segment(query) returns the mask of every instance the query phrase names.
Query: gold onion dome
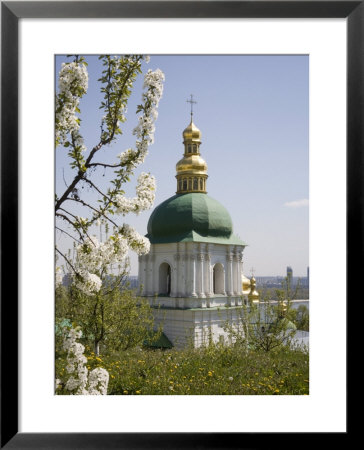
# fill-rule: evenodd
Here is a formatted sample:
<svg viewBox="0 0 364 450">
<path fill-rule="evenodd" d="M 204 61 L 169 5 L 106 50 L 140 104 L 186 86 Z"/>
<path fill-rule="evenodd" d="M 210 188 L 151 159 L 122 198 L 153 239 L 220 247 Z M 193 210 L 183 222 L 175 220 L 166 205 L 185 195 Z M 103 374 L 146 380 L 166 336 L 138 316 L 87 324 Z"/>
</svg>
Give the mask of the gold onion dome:
<svg viewBox="0 0 364 450">
<path fill-rule="evenodd" d="M 256 289 L 256 281 L 254 277 L 253 276 L 250 280 L 251 289 L 249 294 L 248 297 L 250 301 L 254 303 L 258 303 L 259 301 L 259 294 Z"/>
<path fill-rule="evenodd" d="M 279 305 L 279 316 L 281 317 L 285 317 L 287 312 L 287 302 L 285 301 L 281 301 Z"/>
<path fill-rule="evenodd" d="M 191 122 L 183 132 L 183 135 L 184 143 L 187 141 L 197 142 L 201 143 L 201 131 L 196 127 L 191 118 Z"/>
<path fill-rule="evenodd" d="M 184 155 L 182 159 L 176 164 L 177 194 L 181 194 L 193 192 L 206 193 L 207 166 L 206 163 L 200 154 L 201 136 L 201 132 L 193 122 L 191 117 L 191 122 L 183 132 Z"/>
<path fill-rule="evenodd" d="M 251 283 L 249 279 L 243 273 L 242 276 L 242 288 L 243 294 L 249 294 L 250 292 L 251 287 Z"/>
<path fill-rule="evenodd" d="M 186 156 L 181 159 L 176 165 L 177 175 L 188 172 L 188 173 L 199 174 L 207 174 L 207 164 L 201 156 L 197 155 L 189 155 L 191 156 Z"/>
</svg>

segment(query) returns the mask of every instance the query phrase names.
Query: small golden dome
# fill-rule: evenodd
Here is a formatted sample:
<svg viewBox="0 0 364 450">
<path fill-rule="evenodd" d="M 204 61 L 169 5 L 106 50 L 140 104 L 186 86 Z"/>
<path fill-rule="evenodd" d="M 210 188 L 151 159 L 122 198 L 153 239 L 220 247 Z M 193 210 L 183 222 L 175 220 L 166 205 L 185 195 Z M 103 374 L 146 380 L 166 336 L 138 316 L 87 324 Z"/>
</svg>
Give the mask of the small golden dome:
<svg viewBox="0 0 364 450">
<path fill-rule="evenodd" d="M 243 294 L 249 294 L 251 285 L 250 279 L 244 276 L 246 275 L 242 274 L 242 288 Z"/>
<path fill-rule="evenodd" d="M 287 312 L 287 302 L 285 301 L 281 301 L 279 304 L 279 316 L 281 317 L 285 317 Z"/>
<path fill-rule="evenodd" d="M 206 175 L 207 171 L 207 165 L 204 159 L 200 155 L 196 154 L 193 154 L 188 156 L 183 157 L 176 165 L 177 175 L 187 173 L 185 174 L 200 175 Z"/>
<path fill-rule="evenodd" d="M 256 281 L 254 277 L 253 276 L 250 280 L 251 288 L 250 292 L 248 296 L 249 300 L 254 303 L 258 303 L 259 301 L 259 294 L 256 289 Z"/>
<path fill-rule="evenodd" d="M 190 124 L 188 126 L 183 132 L 183 136 L 184 142 L 188 141 L 195 142 L 201 142 L 201 132 L 191 120 Z"/>
</svg>

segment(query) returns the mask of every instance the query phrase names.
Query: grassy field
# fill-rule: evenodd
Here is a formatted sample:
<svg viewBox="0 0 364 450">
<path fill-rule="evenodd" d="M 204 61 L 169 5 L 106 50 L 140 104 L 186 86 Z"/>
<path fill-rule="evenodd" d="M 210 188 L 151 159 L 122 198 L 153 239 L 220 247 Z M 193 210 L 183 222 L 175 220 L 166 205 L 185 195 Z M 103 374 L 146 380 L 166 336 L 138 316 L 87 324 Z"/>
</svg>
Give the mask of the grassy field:
<svg viewBox="0 0 364 450">
<path fill-rule="evenodd" d="M 87 366 L 91 370 L 96 367 L 102 367 L 108 370 L 110 377 L 108 391 L 108 395 L 305 395 L 309 394 L 309 370 L 308 353 L 283 347 L 275 351 L 265 352 L 250 351 L 246 353 L 240 346 L 214 346 L 202 349 L 168 350 L 148 350 L 139 348 L 113 355 L 101 355 L 97 358 L 92 352 L 86 353 L 88 360 Z M 56 370 L 61 375 L 64 369 L 62 360 L 58 360 Z"/>
</svg>

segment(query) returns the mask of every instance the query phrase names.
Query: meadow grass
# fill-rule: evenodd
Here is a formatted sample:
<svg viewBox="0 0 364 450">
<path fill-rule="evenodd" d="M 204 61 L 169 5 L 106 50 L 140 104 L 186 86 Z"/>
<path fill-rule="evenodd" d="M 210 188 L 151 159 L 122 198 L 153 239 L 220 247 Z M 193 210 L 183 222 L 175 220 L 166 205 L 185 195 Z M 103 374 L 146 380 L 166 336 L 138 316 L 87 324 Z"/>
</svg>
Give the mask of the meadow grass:
<svg viewBox="0 0 364 450">
<path fill-rule="evenodd" d="M 97 356 L 91 352 L 86 353 L 88 360 L 87 367 L 91 370 L 96 367 L 102 367 L 108 370 L 110 377 L 108 391 L 108 395 L 305 395 L 309 394 L 309 361 L 308 352 L 300 350 L 295 350 L 284 347 L 268 352 L 246 350 L 239 346 L 229 346 L 216 345 L 204 348 L 179 350 L 152 350 L 137 348 L 128 351 Z M 60 365 L 57 370 L 63 370 Z"/>
</svg>

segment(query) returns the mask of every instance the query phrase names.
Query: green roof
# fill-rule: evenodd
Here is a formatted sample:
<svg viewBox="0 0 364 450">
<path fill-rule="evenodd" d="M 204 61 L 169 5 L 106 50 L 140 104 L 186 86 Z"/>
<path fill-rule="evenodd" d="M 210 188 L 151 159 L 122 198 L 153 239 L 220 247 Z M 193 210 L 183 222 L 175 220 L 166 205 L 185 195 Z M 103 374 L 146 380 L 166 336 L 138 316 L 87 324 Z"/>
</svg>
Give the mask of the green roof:
<svg viewBox="0 0 364 450">
<path fill-rule="evenodd" d="M 162 332 L 158 339 L 153 341 L 153 337 L 144 341 L 144 345 L 148 347 L 155 348 L 171 348 L 174 346 L 173 345 L 166 335 Z M 156 333 L 155 331 L 154 336 Z"/>
<path fill-rule="evenodd" d="M 57 320 L 55 326 L 55 334 L 58 335 L 62 335 L 63 330 L 65 327 L 72 328 L 72 323 L 69 319 L 65 318 L 63 318 Z"/>
<path fill-rule="evenodd" d="M 200 193 L 187 193 L 173 196 L 157 206 L 151 215 L 148 224 L 148 232 L 147 236 L 151 243 L 192 242 L 207 242 L 220 244 L 243 245 L 247 245 L 237 237 L 232 234 L 233 227 L 231 218 L 228 212 L 223 205 L 206 194 Z"/>
<path fill-rule="evenodd" d="M 156 305 L 152 306 L 153 309 L 164 310 L 186 311 L 203 311 L 207 312 L 211 311 L 228 310 L 239 310 L 243 309 L 244 305 L 227 306 L 223 306 L 205 307 L 177 307 L 162 305 Z"/>
<path fill-rule="evenodd" d="M 272 330 L 276 329 L 277 330 L 293 330 L 293 331 L 297 330 L 297 328 L 295 324 L 286 318 L 284 317 L 282 318 L 278 318 L 277 320 L 270 324 L 269 329 Z"/>
</svg>

